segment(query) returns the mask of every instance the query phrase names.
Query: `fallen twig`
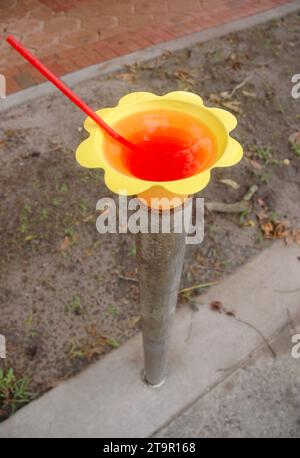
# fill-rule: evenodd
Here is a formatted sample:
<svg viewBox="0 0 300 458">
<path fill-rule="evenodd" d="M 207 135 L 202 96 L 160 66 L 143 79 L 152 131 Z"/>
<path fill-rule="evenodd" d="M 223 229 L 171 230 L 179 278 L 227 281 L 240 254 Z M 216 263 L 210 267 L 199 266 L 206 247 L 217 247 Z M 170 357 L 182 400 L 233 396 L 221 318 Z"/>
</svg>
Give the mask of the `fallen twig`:
<svg viewBox="0 0 300 458">
<path fill-rule="evenodd" d="M 272 354 L 273 357 L 276 358 L 276 354 L 271 345 L 261 331 L 252 324 L 237 317 L 235 313 L 233 312 L 228 311 L 222 304 L 222 303 L 218 301 L 213 301 L 215 302 L 211 303 L 211 307 L 214 311 L 216 310 L 220 313 L 224 313 L 228 316 L 233 318 L 240 323 L 244 324 L 253 329 L 259 334 L 264 341 L 267 346 Z M 212 308 L 212 305 L 217 305 L 217 307 Z"/>
<path fill-rule="evenodd" d="M 274 292 L 281 293 L 292 293 L 299 292 L 300 290 L 300 288 L 296 288 L 298 289 L 288 290 L 274 290 Z"/>
<path fill-rule="evenodd" d="M 273 357 L 276 358 L 277 356 L 274 350 L 269 342 L 262 332 L 252 324 L 248 322 L 238 318 L 235 315 L 234 319 L 241 323 L 246 325 L 256 331 L 261 337 L 264 341 L 266 345 L 269 349 Z"/>
<path fill-rule="evenodd" d="M 251 79 L 252 79 L 253 75 L 248 75 L 242 82 L 235 86 L 231 92 L 230 92 L 228 97 L 231 98 L 232 98 L 236 91 L 241 88 Z"/>
<path fill-rule="evenodd" d="M 179 294 L 183 294 L 194 290 L 208 287 L 213 285 L 217 283 L 218 282 L 211 282 L 207 283 L 194 285 L 190 287 L 184 288 L 179 291 Z"/>
<path fill-rule="evenodd" d="M 134 282 L 134 283 L 138 283 L 138 280 L 136 278 L 130 277 L 123 275 L 119 274 L 118 277 L 119 278 L 123 280 Z"/>
<path fill-rule="evenodd" d="M 198 265 L 197 268 L 205 270 L 212 270 L 218 272 L 226 273 L 230 273 L 233 272 L 227 269 L 223 269 L 209 266 L 203 265 Z"/>
<path fill-rule="evenodd" d="M 248 201 L 250 201 L 255 193 L 258 189 L 259 188 L 255 185 L 252 185 L 244 196 L 243 199 L 243 200 Z"/>
<path fill-rule="evenodd" d="M 240 362 L 232 366 L 230 366 L 226 368 L 221 368 L 217 369 L 217 372 L 233 372 L 238 369 L 244 366 L 242 365 L 245 365 L 245 362 L 241 363 Z"/>
<path fill-rule="evenodd" d="M 289 321 L 290 326 L 293 332 L 296 334 L 296 327 L 293 320 L 291 316 L 290 310 L 288 309 L 287 308 L 287 313 Z"/>
<path fill-rule="evenodd" d="M 227 213 L 242 213 L 250 211 L 252 207 L 250 201 L 254 194 L 258 189 L 257 185 L 252 185 L 249 189 L 241 201 L 233 203 L 211 202 L 205 203 L 206 208 L 210 211 L 220 212 Z"/>
<path fill-rule="evenodd" d="M 195 311 L 193 310 L 191 310 L 191 317 L 190 321 L 189 328 L 187 336 L 185 340 L 185 342 L 186 344 L 189 340 L 191 336 L 192 332 L 193 322 L 193 318 Z"/>
<path fill-rule="evenodd" d="M 229 204 L 220 202 L 210 202 L 205 204 L 206 208 L 210 211 L 226 213 L 243 213 L 247 211 L 250 211 L 251 207 L 250 203 L 246 201 L 242 201 L 238 202 Z"/>
</svg>

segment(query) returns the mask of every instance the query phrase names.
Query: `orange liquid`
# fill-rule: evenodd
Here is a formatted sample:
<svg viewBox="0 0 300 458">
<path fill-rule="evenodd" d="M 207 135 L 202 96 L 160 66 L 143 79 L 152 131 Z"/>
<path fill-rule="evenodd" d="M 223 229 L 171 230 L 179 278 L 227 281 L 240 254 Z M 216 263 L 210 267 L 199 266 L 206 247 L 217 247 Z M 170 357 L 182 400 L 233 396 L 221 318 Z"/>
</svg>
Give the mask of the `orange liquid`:
<svg viewBox="0 0 300 458">
<path fill-rule="evenodd" d="M 192 116 L 175 111 L 155 110 L 131 115 L 113 126 L 117 131 L 139 147 L 136 151 L 131 151 L 121 145 L 117 145 L 108 139 L 105 149 L 105 154 L 108 161 L 121 172 L 148 181 L 172 181 L 187 178 L 208 168 L 216 159 L 217 148 L 216 139 L 208 127 Z"/>
</svg>

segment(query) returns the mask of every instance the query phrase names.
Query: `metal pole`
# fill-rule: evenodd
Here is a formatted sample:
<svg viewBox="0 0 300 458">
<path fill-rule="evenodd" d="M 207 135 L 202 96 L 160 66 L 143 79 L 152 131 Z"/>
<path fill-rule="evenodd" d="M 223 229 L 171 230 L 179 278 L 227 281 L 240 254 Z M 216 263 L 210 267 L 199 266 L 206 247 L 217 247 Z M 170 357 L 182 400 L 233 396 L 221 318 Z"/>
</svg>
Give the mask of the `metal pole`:
<svg viewBox="0 0 300 458">
<path fill-rule="evenodd" d="M 184 205 L 170 211 L 170 233 L 138 233 L 136 239 L 139 282 L 142 330 L 144 353 L 144 380 L 152 386 L 160 386 L 165 382 L 167 369 L 167 360 L 172 322 L 177 302 L 177 298 L 181 275 L 184 257 L 186 232 L 183 223 L 181 233 L 174 233 L 175 227 L 179 220 L 183 220 Z M 157 213 L 161 231 L 161 225 L 164 215 L 163 211 Z M 144 208 L 144 212 L 150 212 L 148 208 Z"/>
</svg>

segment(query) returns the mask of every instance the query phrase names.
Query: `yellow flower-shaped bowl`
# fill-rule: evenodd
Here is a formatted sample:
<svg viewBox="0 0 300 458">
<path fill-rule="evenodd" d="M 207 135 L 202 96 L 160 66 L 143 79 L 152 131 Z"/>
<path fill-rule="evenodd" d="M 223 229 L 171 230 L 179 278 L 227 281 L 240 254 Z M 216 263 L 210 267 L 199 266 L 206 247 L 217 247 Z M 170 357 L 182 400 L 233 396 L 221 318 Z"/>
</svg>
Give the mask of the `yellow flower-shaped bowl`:
<svg viewBox="0 0 300 458">
<path fill-rule="evenodd" d="M 129 160 L 122 146 L 102 131 L 89 117 L 83 125 L 90 135 L 87 139 L 80 144 L 76 152 L 76 159 L 82 166 L 90 168 L 103 168 L 105 172 L 105 183 L 110 190 L 118 194 L 127 195 L 137 195 L 144 198 L 150 206 L 152 197 L 158 198 L 165 197 L 169 198 L 178 197 L 183 201 L 186 197 L 203 189 L 209 183 L 211 170 L 215 167 L 226 167 L 234 165 L 240 161 L 243 153 L 241 145 L 228 134 L 236 127 L 237 122 L 235 117 L 230 113 L 222 109 L 205 107 L 202 100 L 199 96 L 189 92 L 175 91 L 162 96 L 146 92 L 138 92 L 129 94 L 121 98 L 116 107 L 100 109 L 97 113 L 102 119 L 119 133 L 129 140 L 136 142 L 136 133 L 143 131 L 144 139 L 151 137 L 151 133 L 162 134 L 165 128 L 171 129 L 171 132 L 180 132 L 184 138 L 187 154 L 192 154 L 194 146 L 197 142 L 209 152 L 208 156 L 202 162 L 187 168 L 184 163 L 181 176 L 167 172 L 166 179 L 159 173 L 160 163 L 160 152 L 156 149 L 153 153 L 154 157 L 149 158 L 153 167 L 153 159 L 157 164 L 157 176 L 164 179 L 153 179 L 149 171 L 149 165 L 147 161 L 139 163 L 139 158 L 133 159 L 133 165 Z M 172 169 L 179 157 L 175 155 L 167 164 L 167 171 Z"/>
</svg>

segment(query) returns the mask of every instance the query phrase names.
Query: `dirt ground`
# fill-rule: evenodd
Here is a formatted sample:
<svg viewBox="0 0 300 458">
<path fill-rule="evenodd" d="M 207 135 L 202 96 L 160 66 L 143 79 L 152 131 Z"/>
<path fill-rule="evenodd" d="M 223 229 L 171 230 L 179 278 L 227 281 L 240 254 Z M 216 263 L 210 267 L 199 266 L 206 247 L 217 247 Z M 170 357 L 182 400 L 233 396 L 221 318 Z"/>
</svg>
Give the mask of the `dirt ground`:
<svg viewBox="0 0 300 458">
<path fill-rule="evenodd" d="M 0 360 L 3 368 L 13 368 L 17 378 L 27 377 L 31 391 L 38 395 L 54 386 L 121 344 L 138 330 L 139 314 L 134 239 L 133 235 L 99 235 L 94 224 L 97 217 L 95 206 L 100 197 L 113 195 L 104 187 L 103 171 L 82 169 L 75 161 L 74 151 L 86 134 L 81 130 L 83 115 L 60 95 L 56 93 L 19 106 L 1 114 L 0 141 L 1 210 L 0 229 L 1 243 L 0 250 L 0 333 L 7 337 L 7 361 Z M 300 227 L 299 203 L 300 199 L 300 148 L 289 145 L 289 137 L 300 128 L 300 99 L 291 98 L 291 76 L 300 72 L 300 14 L 294 14 L 283 19 L 173 53 L 167 53 L 158 59 L 128 67 L 119 72 L 84 82 L 74 88 L 94 108 L 113 106 L 121 96 L 129 92 L 142 90 L 161 94 L 174 90 L 187 90 L 200 94 L 207 105 L 227 108 L 238 116 L 238 127 L 232 135 L 244 145 L 245 157 L 239 165 L 229 169 L 214 170 L 212 181 L 202 194 L 208 202 L 232 203 L 240 201 L 251 186 L 256 185 L 258 189 L 252 199 L 252 208 L 249 212 L 235 213 L 206 212 L 205 237 L 203 244 L 187 246 L 182 288 L 219 280 L 266 246 L 273 237 L 285 237 L 288 228 Z M 203 287 L 179 296 L 179 306 L 192 306 L 193 294 L 201 294 Z M 0 401 L 0 419 L 10 414 L 10 404 Z"/>
</svg>

